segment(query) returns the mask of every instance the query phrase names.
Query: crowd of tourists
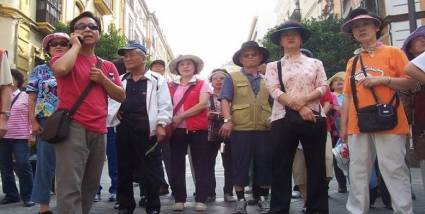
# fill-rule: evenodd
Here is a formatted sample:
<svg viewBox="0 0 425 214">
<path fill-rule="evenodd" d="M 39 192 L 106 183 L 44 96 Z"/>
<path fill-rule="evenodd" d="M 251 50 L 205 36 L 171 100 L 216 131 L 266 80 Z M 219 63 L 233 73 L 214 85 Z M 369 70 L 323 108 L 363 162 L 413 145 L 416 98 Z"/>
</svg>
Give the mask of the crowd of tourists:
<svg viewBox="0 0 425 214">
<path fill-rule="evenodd" d="M 401 49 L 383 44 L 380 39 L 384 24 L 382 19 L 364 9 L 356 9 L 351 11 L 340 30 L 358 43 L 359 47 L 347 61 L 346 70 L 327 78 L 323 63 L 310 51 L 302 48 L 313 33 L 298 22 L 284 22 L 270 36 L 271 41 L 281 48 L 282 59 L 269 61 L 269 51 L 254 41 L 244 42 L 231 58 L 239 70 L 231 72 L 215 68 L 204 81 L 199 74 L 204 68 L 204 60 L 194 55 L 179 55 L 167 65 L 161 58 L 148 63 L 148 51 L 143 44 L 133 41 L 115 51 L 121 58 L 113 62 L 99 58 L 94 51 L 102 30 L 101 21 L 90 12 L 84 12 L 70 22 L 70 33 L 53 33 L 44 37 L 42 46 L 49 59 L 46 63 L 35 67 L 29 75 L 26 88 L 24 75 L 16 69 L 10 69 L 6 51 L 0 49 L 0 83 L 1 87 L 0 116 L 0 168 L 3 191 L 5 195 L 0 204 L 23 202 L 23 206 L 30 207 L 39 204 L 39 214 L 53 214 L 50 204 L 51 192 L 55 193 L 57 214 L 88 214 L 94 202 L 102 200 L 101 174 L 106 160 L 110 179 L 109 199 L 119 214 L 134 213 L 137 206 L 134 194 L 134 182 L 140 187 L 140 200 L 137 205 L 144 207 L 148 214 L 161 213 L 161 195 L 169 195 L 175 200 L 172 209 L 177 212 L 185 212 L 188 195 L 186 184 L 186 158 L 190 163 L 195 189 L 193 210 L 208 213 L 208 204 L 216 200 L 216 158 L 220 152 L 224 171 L 223 195 L 225 203 L 231 203 L 235 214 L 247 213 L 248 204 L 257 204 L 259 213 L 290 213 L 291 198 L 300 193 L 304 203 L 303 212 L 329 214 L 328 190 L 330 181 L 336 177 L 339 193 L 348 193 L 346 208 L 350 214 L 366 214 L 380 192 L 386 209 L 394 213 L 413 214 L 412 200 L 415 196 L 411 184 L 410 171 L 405 159 L 412 138 L 416 157 L 420 162 L 422 177 L 425 184 L 425 58 L 425 26 L 420 27 L 406 39 Z M 31 166 L 29 145 L 36 145 L 36 167 Z M 166 67 L 175 78 L 171 80 L 165 78 Z M 248 199 L 247 186 L 252 192 L 252 200 Z M 15 175 L 19 180 L 19 189 L 16 185 Z"/>
</svg>

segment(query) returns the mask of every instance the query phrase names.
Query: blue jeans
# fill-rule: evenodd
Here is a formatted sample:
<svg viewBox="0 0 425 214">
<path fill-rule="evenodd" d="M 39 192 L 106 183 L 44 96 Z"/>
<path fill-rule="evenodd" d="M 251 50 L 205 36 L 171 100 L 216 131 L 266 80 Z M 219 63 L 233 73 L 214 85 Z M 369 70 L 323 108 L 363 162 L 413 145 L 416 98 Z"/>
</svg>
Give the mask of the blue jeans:
<svg viewBox="0 0 425 214">
<path fill-rule="evenodd" d="M 3 190 L 6 199 L 18 201 L 21 199 L 24 201 L 30 201 L 31 193 L 33 185 L 32 170 L 29 160 L 29 146 L 26 139 L 0 139 L 0 169 L 2 181 Z M 19 193 L 16 184 L 14 173 L 15 171 L 19 179 L 19 183 L 20 195 Z M 13 161 L 12 154 L 14 155 L 15 159 L 15 168 Z"/>
<path fill-rule="evenodd" d="M 55 174 L 55 167 L 56 163 L 54 147 L 53 145 L 46 142 L 41 137 L 37 137 L 37 162 L 33 188 L 32 193 L 31 200 L 37 203 L 42 204 L 49 204 L 50 198 L 50 194 L 52 187 L 53 178 Z M 45 123 L 45 119 L 39 119 L 39 124 L 43 127 Z"/>
<path fill-rule="evenodd" d="M 117 155 L 116 134 L 115 127 L 108 127 L 107 138 L 107 144 L 106 149 L 108 165 L 108 170 L 109 176 L 111 180 L 111 185 L 109 189 L 109 193 L 114 194 L 118 193 L 117 192 L 118 181 L 117 160 Z M 98 194 L 100 194 L 102 187 L 103 186 L 99 186 L 97 193 Z"/>
</svg>

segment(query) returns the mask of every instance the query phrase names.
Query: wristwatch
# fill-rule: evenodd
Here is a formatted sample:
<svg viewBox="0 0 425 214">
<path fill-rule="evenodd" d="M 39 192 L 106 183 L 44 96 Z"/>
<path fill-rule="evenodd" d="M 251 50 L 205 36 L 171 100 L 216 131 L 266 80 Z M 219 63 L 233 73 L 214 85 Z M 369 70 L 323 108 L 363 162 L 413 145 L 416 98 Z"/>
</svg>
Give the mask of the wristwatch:
<svg viewBox="0 0 425 214">
<path fill-rule="evenodd" d="M 227 123 L 232 121 L 231 118 L 225 118 L 224 121 L 224 123 Z"/>
<path fill-rule="evenodd" d="M 166 124 L 164 123 L 158 123 L 157 126 L 159 126 L 163 128 L 167 127 L 166 126 Z"/>
</svg>

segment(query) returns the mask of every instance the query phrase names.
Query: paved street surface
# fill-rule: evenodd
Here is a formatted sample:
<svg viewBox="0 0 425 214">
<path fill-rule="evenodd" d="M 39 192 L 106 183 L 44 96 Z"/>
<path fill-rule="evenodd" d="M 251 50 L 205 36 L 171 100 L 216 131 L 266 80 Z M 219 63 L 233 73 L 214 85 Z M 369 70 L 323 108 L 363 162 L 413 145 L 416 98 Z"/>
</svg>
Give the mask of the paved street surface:
<svg viewBox="0 0 425 214">
<path fill-rule="evenodd" d="M 217 186 L 217 198 L 216 202 L 209 204 L 207 213 L 231 213 L 234 203 L 227 203 L 223 202 L 223 197 L 222 188 L 224 179 L 221 165 L 221 161 L 218 155 L 216 168 Z M 114 203 L 107 201 L 109 194 L 106 190 L 109 188 L 109 179 L 105 161 L 105 166 L 101 182 L 103 187 L 102 196 L 102 201 L 94 204 L 91 214 L 113 214 L 118 212 L 113 208 Z M 342 214 L 347 213 L 345 206 L 347 198 L 347 194 L 342 194 L 337 192 L 337 185 L 335 179 L 331 183 L 329 191 L 329 197 L 330 214 Z M 412 169 L 413 188 L 417 198 L 414 202 L 414 214 L 425 214 L 425 198 L 424 189 L 421 182 L 420 173 L 418 169 Z M 39 211 L 37 206 L 29 208 L 22 207 L 22 203 L 16 203 L 14 204 L 0 206 L 0 214 L 35 214 Z M 172 210 L 173 200 L 168 196 L 161 196 L 162 206 L 162 213 L 174 213 Z M 378 199 L 375 205 L 370 211 L 371 214 L 389 214 L 393 212 L 384 207 L 380 199 Z M 303 204 L 301 199 L 294 199 L 291 204 L 291 213 L 298 214 L 302 214 L 301 208 Z M 188 197 L 193 195 L 194 187 L 190 171 L 189 164 L 187 164 L 187 179 Z M 180 213 L 198 213 L 194 211 L 194 197 L 189 197 L 186 210 Z M 256 206 L 248 206 L 248 213 L 259 213 Z M 137 208 L 134 214 L 144 214 L 145 212 L 143 208 Z M 135 194 L 137 202 L 139 199 L 139 188 L 135 186 Z M 52 206 L 55 207 L 55 200 L 53 196 Z M 0 193 L 0 198 L 3 198 L 3 193 Z"/>
</svg>

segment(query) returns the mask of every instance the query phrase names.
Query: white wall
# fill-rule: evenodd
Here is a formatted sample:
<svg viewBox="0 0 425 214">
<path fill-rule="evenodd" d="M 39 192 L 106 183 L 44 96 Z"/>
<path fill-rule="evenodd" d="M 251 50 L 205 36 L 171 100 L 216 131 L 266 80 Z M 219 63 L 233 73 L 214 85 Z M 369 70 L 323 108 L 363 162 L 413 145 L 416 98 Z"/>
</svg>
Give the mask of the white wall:
<svg viewBox="0 0 425 214">
<path fill-rule="evenodd" d="M 385 0 L 386 10 L 386 15 L 392 15 L 403 14 L 408 12 L 408 9 L 407 0 Z M 420 11 L 420 0 L 416 0 L 416 11 Z"/>
</svg>

